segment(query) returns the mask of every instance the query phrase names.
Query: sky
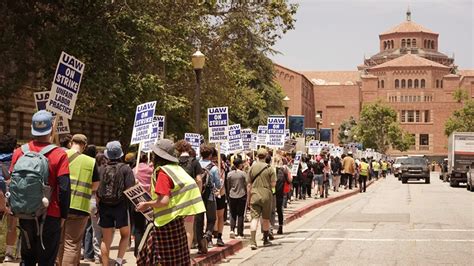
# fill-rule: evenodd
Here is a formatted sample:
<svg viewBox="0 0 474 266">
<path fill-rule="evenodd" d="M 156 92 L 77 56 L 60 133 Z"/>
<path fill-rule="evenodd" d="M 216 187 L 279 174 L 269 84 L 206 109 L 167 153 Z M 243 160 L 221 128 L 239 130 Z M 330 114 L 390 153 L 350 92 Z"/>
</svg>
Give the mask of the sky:
<svg viewBox="0 0 474 266">
<path fill-rule="evenodd" d="M 271 57 L 273 61 L 284 66 L 297 71 L 312 70 L 357 70 L 357 66 L 363 62 L 364 54 L 368 57 L 377 53 L 379 49 L 379 34 L 403 22 L 406 18 L 407 7 L 409 6 L 412 14 L 412 20 L 439 34 L 439 51 L 455 58 L 455 63 L 462 69 L 474 69 L 474 0 L 298 0 L 293 0 L 289 3 L 298 3 L 299 7 L 296 16 L 295 29 L 288 32 L 281 38 L 273 48 L 280 53 Z"/>
</svg>

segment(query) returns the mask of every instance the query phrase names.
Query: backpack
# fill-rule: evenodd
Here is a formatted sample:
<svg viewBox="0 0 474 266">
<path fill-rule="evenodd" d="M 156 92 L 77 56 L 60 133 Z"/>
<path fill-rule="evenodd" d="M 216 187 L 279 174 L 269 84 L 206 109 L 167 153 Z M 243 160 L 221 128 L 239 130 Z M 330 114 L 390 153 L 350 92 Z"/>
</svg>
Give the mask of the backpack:
<svg viewBox="0 0 474 266">
<path fill-rule="evenodd" d="M 275 193 L 278 195 L 282 195 L 284 192 L 284 187 L 287 180 L 287 175 L 282 167 L 277 167 L 277 172 L 276 170 L 277 178 L 276 182 Z"/>
<path fill-rule="evenodd" d="M 98 197 L 100 198 L 100 202 L 109 205 L 113 206 L 117 205 L 122 202 L 124 197 L 123 193 L 125 189 L 125 178 L 120 168 L 127 165 L 123 163 L 118 163 L 116 164 L 110 164 L 106 165 L 102 175 L 97 193 Z"/>
<path fill-rule="evenodd" d="M 48 206 L 51 194 L 51 189 L 48 182 L 49 174 L 49 162 L 45 155 L 57 147 L 52 144 L 45 147 L 39 152 L 29 151 L 29 144 L 24 144 L 21 148 L 23 154 L 15 163 L 11 176 L 11 182 L 9 186 L 9 191 L 8 202 L 14 216 L 23 219 L 36 219 L 42 216 L 46 216 Z"/>
<path fill-rule="evenodd" d="M 194 180 L 196 177 L 196 175 L 192 164 L 195 159 L 196 158 L 190 157 L 180 157 L 179 160 L 179 164 Z"/>
<path fill-rule="evenodd" d="M 204 169 L 203 167 L 202 182 L 203 186 L 202 193 L 202 197 L 205 201 L 206 200 L 208 199 L 210 194 L 212 193 L 214 186 L 211 180 L 210 174 L 210 170 L 215 166 L 214 163 L 209 163 Z"/>
</svg>

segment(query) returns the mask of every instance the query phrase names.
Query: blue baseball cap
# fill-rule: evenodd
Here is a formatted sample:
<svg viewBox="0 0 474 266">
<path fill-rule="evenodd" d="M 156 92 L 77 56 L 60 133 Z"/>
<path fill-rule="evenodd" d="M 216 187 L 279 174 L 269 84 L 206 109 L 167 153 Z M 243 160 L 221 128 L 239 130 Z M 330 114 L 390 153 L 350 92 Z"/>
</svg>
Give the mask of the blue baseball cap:
<svg viewBox="0 0 474 266">
<path fill-rule="evenodd" d="M 49 112 L 45 110 L 42 110 L 37 112 L 33 115 L 32 120 L 31 132 L 33 136 L 44 136 L 50 134 L 52 130 L 53 124 L 53 118 L 52 113 Z"/>
</svg>

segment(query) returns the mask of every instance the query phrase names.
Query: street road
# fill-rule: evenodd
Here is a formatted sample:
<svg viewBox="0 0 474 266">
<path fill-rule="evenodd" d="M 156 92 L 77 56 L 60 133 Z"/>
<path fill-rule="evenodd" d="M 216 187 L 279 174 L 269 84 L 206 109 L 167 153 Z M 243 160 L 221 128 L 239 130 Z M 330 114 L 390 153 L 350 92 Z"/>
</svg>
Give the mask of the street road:
<svg viewBox="0 0 474 266">
<path fill-rule="evenodd" d="M 318 209 L 286 228 L 285 234 L 274 241 L 274 246 L 251 251 L 248 247 L 229 259 L 226 264 L 257 265 L 428 265 L 439 264 L 462 265 L 474 265 L 474 193 L 469 192 L 464 188 L 453 188 L 439 180 L 437 173 L 432 173 L 431 184 L 424 184 L 425 181 L 403 184 L 392 176 L 376 183 L 363 193 Z M 257 243 L 261 246 L 261 240 Z"/>
</svg>

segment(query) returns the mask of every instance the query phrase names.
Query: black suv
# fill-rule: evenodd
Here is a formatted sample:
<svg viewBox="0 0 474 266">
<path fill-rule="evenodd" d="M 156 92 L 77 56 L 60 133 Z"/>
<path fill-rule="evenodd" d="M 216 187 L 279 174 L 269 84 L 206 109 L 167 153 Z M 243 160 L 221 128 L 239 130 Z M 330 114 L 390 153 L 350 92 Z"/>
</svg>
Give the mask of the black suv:
<svg viewBox="0 0 474 266">
<path fill-rule="evenodd" d="M 424 179 L 426 184 L 430 184 L 430 172 L 427 160 L 421 157 L 408 157 L 401 162 L 401 177 L 402 183 L 406 183 L 410 179 L 415 179 L 417 180 Z"/>
</svg>

